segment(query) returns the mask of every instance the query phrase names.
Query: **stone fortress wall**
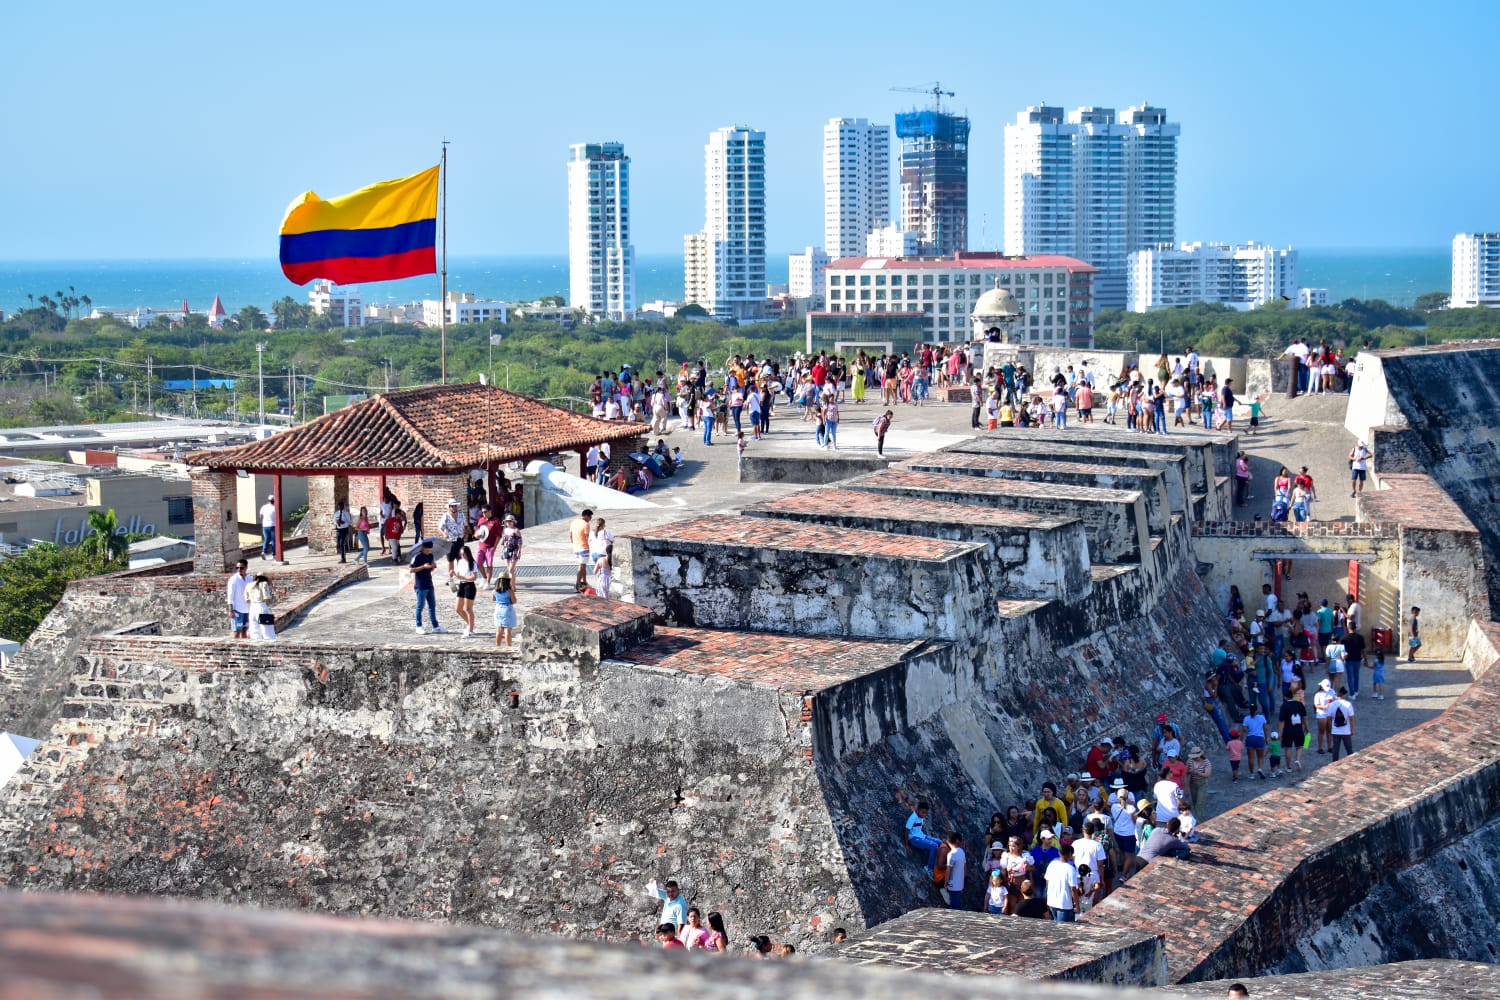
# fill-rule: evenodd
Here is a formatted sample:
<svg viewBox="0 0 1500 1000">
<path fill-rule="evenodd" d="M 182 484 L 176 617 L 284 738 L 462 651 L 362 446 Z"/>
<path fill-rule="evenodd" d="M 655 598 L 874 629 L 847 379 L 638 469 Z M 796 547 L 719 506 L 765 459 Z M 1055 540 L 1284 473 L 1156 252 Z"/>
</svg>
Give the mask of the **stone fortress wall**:
<svg viewBox="0 0 1500 1000">
<path fill-rule="evenodd" d="M 759 506 L 740 517 L 711 516 L 617 540 L 617 568 L 638 604 L 570 599 L 528 616 L 525 656 L 280 644 L 269 658 L 214 638 L 136 634 L 78 640 L 60 721 L 42 751 L 0 799 L 0 881 L 11 886 L 139 891 L 335 911 L 456 920 L 606 938 L 630 936 L 649 923 L 655 905 L 638 892 L 645 877 L 679 877 L 694 900 L 721 907 L 733 926 L 809 943 L 834 921 L 853 928 L 885 922 L 919 906 L 928 890 L 898 827 L 915 796 L 934 800 L 934 827 L 981 828 L 990 811 L 1031 794 L 1040 778 L 1072 768 L 1094 737 L 1133 731 L 1159 709 L 1187 722 L 1190 742 L 1217 739 L 1197 706 L 1197 676 L 1220 619 L 1198 573 L 1194 534 L 1221 539 L 1233 438 L 1148 443 L 1108 430 L 1078 436 L 1078 454 L 1053 463 L 1004 430 L 951 449 L 956 456 L 1015 457 L 1052 482 L 896 468 Z M 989 954 L 993 971 L 1066 978 L 1076 972 L 1026 963 L 1048 949 L 1030 935 L 1075 933 L 1094 977 L 1146 985 L 1434 955 L 1477 957 L 1495 935 L 1492 879 L 1453 874 L 1463 856 L 1491 845 L 1500 803 L 1500 740 L 1492 735 L 1500 643 L 1485 611 L 1479 566 L 1500 560 L 1487 532 L 1438 502 L 1430 479 L 1392 474 L 1363 502 L 1372 537 L 1396 535 L 1399 599 L 1444 600 L 1458 620 L 1431 641 L 1465 655 L 1478 679 L 1468 695 L 1434 723 L 1209 821 L 1217 867 L 1159 862 L 1073 930 L 1019 926 Z M 1482 916 L 1425 941 L 1379 920 L 1367 897 L 1411 901 L 1433 877 Z M 912 917 L 873 930 L 847 958 L 885 964 L 935 937 L 981 933 L 984 915 L 945 914 L 973 931 Z M 1083 463 L 1166 496 L 1152 516 L 1141 490 L 1078 481 Z M 1100 507 L 1118 510 L 1131 542 L 1107 559 Z M 969 958 L 936 950 L 922 968 L 963 972 Z M 1308 810 L 1307 790 L 1339 806 L 1335 823 Z M 12 680 L 18 697 L 45 668 L 36 662 Z M 1414 506 L 1433 514 L 1392 528 Z M 959 504 L 990 512 L 966 520 Z"/>
</svg>

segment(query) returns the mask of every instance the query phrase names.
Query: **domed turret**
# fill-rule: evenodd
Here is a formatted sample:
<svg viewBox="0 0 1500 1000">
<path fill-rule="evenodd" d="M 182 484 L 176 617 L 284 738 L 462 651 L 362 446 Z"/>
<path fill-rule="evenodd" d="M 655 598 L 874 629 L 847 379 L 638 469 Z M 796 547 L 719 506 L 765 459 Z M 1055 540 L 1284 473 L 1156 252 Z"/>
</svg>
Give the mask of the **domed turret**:
<svg viewBox="0 0 1500 1000">
<path fill-rule="evenodd" d="M 975 303 L 970 316 L 976 320 L 984 320 L 992 318 L 998 323 L 1011 322 L 1022 314 L 1022 309 L 1009 290 L 996 287 L 982 294 Z"/>
</svg>

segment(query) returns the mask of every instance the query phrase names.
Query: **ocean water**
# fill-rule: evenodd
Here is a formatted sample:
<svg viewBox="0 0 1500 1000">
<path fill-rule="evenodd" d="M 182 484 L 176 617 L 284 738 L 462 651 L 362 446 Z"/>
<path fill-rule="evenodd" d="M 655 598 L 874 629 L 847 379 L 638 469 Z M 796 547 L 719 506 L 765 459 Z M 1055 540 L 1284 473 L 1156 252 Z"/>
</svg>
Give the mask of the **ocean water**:
<svg viewBox="0 0 1500 1000">
<path fill-rule="evenodd" d="M 28 305 L 27 294 L 55 296 L 58 291 L 89 296 L 95 308 L 179 308 L 185 298 L 193 311 L 206 310 L 217 294 L 231 314 L 252 303 L 264 309 L 286 294 L 305 302 L 307 288 L 287 282 L 274 259 L 255 260 L 159 260 L 0 261 L 0 309 L 8 313 Z M 1379 250 L 1299 250 L 1301 286 L 1329 288 L 1331 300 L 1378 298 L 1406 306 L 1423 292 L 1448 290 L 1451 283 L 1451 253 L 1447 247 Z M 567 295 L 567 261 L 564 255 L 453 257 L 449 259 L 449 289 L 507 301 L 525 301 L 548 295 Z M 637 254 L 637 302 L 680 299 L 684 287 L 681 254 Z M 437 276 L 361 285 L 364 301 L 401 303 L 439 296 Z M 768 280 L 779 283 L 786 281 L 787 254 L 774 254 L 768 258 Z"/>
</svg>

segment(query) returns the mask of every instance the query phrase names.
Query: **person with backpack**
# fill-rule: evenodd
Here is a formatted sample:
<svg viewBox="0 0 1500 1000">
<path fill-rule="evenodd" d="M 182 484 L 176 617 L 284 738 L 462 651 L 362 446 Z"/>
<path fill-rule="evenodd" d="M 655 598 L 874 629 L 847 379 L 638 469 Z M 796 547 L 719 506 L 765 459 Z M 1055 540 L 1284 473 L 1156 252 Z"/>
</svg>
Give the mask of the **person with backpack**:
<svg viewBox="0 0 1500 1000">
<path fill-rule="evenodd" d="M 1340 750 L 1349 755 L 1353 754 L 1352 739 L 1354 725 L 1355 709 L 1348 696 L 1348 688 L 1340 687 L 1332 705 L 1330 716 L 1331 725 L 1330 729 L 1332 745 L 1332 759 L 1336 762 L 1340 757 Z"/>
</svg>

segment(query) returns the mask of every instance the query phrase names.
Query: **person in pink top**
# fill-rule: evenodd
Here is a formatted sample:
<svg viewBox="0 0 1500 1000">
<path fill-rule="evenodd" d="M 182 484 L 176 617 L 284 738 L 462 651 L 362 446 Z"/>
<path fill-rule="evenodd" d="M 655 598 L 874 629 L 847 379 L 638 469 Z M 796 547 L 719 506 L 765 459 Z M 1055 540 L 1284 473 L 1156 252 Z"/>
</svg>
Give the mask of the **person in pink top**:
<svg viewBox="0 0 1500 1000">
<path fill-rule="evenodd" d="M 1231 781 L 1236 783 L 1239 779 L 1239 769 L 1245 750 L 1245 743 L 1240 737 L 1239 729 L 1231 728 L 1230 733 L 1231 739 L 1225 744 L 1231 770 Z"/>
<path fill-rule="evenodd" d="M 690 907 L 687 913 L 687 922 L 679 929 L 678 938 L 688 950 L 706 949 L 711 932 L 703 926 L 700 910 L 695 907 Z"/>
</svg>

